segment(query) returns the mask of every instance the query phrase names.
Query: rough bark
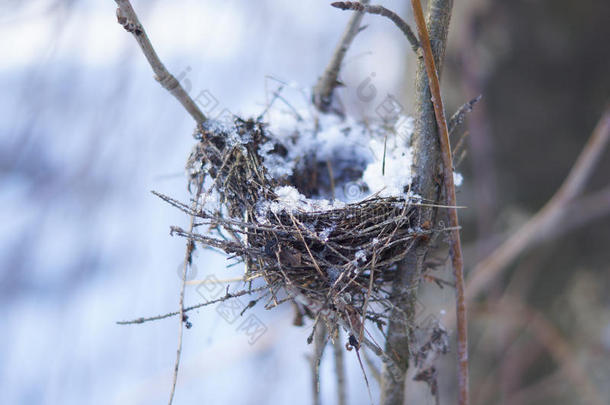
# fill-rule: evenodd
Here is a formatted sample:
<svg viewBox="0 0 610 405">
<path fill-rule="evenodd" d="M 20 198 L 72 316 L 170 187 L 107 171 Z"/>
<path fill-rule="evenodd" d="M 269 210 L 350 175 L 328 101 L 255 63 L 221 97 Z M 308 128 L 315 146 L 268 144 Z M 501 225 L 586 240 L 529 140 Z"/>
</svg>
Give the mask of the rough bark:
<svg viewBox="0 0 610 405">
<path fill-rule="evenodd" d="M 409 366 L 409 356 L 411 349 L 411 330 L 398 320 L 402 318 L 401 311 L 406 313 L 411 325 L 414 318 L 417 289 L 428 249 L 428 240 L 420 238 L 399 268 L 398 275 L 394 283 L 392 292 L 393 302 L 399 309 L 393 310 L 388 330 L 386 351 L 395 360 L 395 364 L 384 367 L 382 383 L 381 403 L 385 405 L 403 404 L 404 400 L 405 377 Z M 435 115 L 424 62 L 420 57 L 417 70 L 415 100 L 416 129 L 412 141 L 414 152 L 414 161 L 412 169 L 414 174 L 413 190 L 427 200 L 438 201 L 442 187 L 440 146 Z M 453 0 L 431 0 L 428 5 L 427 18 L 427 25 L 435 61 L 440 75 L 449 27 Z M 420 224 L 434 220 L 435 209 L 430 208 L 421 210 Z"/>
</svg>

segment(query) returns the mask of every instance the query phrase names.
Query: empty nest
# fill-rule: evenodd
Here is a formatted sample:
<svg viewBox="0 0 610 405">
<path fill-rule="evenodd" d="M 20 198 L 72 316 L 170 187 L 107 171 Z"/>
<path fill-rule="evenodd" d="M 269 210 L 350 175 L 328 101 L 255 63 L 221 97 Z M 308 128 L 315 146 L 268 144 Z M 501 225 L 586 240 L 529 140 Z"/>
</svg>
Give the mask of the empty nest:
<svg viewBox="0 0 610 405">
<path fill-rule="evenodd" d="M 306 208 L 285 206 L 278 202 L 277 188 L 284 185 L 299 183 L 293 176 L 277 179 L 270 176 L 264 165 L 264 155 L 285 153 L 284 147 L 275 141 L 261 121 L 236 119 L 230 127 L 216 123 L 206 124 L 196 132 L 197 143 L 187 163 L 191 191 L 195 196 L 191 206 L 162 195 L 163 199 L 198 219 L 198 226 L 207 225 L 211 233 L 190 233 L 178 227 L 172 227 L 172 233 L 189 238 L 206 246 L 218 249 L 233 257 L 239 257 L 245 264 L 244 279 L 251 291 L 268 297 L 267 309 L 286 301 L 293 301 L 302 314 L 317 321 L 323 320 L 332 332 L 340 325 L 352 336 L 359 336 L 358 342 L 369 343 L 379 355 L 379 346 L 370 342 L 363 334 L 364 320 L 373 321 L 382 331 L 392 308 L 389 286 L 395 275 L 397 263 L 403 259 L 417 238 L 429 237 L 431 230 L 416 227 L 419 206 L 399 197 L 384 198 L 374 195 L 355 203 L 316 204 L 316 200 L 309 199 Z M 264 288 L 252 288 L 254 282 Z M 264 144 L 265 153 L 260 152 Z"/>
</svg>

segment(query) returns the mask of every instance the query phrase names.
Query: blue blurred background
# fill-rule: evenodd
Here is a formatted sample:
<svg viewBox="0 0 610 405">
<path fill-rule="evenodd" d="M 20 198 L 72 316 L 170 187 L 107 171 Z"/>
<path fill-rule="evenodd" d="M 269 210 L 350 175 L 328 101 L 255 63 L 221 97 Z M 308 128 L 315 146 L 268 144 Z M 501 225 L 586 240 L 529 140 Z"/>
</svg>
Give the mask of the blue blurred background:
<svg viewBox="0 0 610 405">
<path fill-rule="evenodd" d="M 167 404 L 177 339 L 177 319 L 120 327 L 115 321 L 168 312 L 177 309 L 184 241 L 169 236 L 170 225 L 187 226 L 187 217 L 149 193 L 153 189 L 186 202 L 188 198 L 184 165 L 193 144 L 193 121 L 157 82 L 134 40 L 116 22 L 114 1 L 83 0 L 3 0 L 0 9 L 0 402 L 10 404 Z M 568 1 L 516 1 L 483 0 L 455 6 L 444 85 L 450 111 L 479 93 L 485 94 L 484 115 L 475 116 L 471 149 L 463 168 L 466 180 L 458 198 L 472 209 L 463 213 L 468 264 L 475 263 L 508 229 L 514 229 L 541 206 L 561 182 L 601 112 L 610 91 L 608 51 L 598 43 L 583 47 L 608 36 L 606 2 L 584 1 L 579 9 Z M 134 5 L 160 57 L 195 97 L 202 92 L 219 102 L 211 117 L 225 109 L 243 116 L 260 115 L 279 80 L 287 82 L 286 97 L 303 102 L 301 91 L 310 88 L 323 70 L 350 15 L 328 7 L 328 1 L 134 1 Z M 211 307 L 191 314 L 192 328 L 186 331 L 175 403 L 242 404 L 311 403 L 308 327 L 293 327 L 290 306 L 272 311 L 254 310 L 269 330 L 253 345 Z M 529 269 L 555 269 L 552 281 L 535 276 L 523 298 L 557 323 L 602 398 L 609 398 L 610 331 L 608 220 L 583 235 L 546 244 L 523 259 L 510 274 L 530 274 Z M 473 315 L 473 403 L 579 403 L 579 387 L 561 373 L 543 349 L 529 343 L 527 332 L 515 335 L 495 323 L 487 338 L 476 328 L 489 321 Z M 410 112 L 415 59 L 397 29 L 388 22 L 368 15 L 343 68 L 341 96 L 350 114 L 361 117 L 371 113 L 377 104 L 357 101 L 354 88 L 373 73 L 380 96 L 395 95 Z M 198 279 L 211 274 L 221 279 L 239 274 L 239 267 L 228 268 L 226 258 L 200 249 L 195 264 Z M 349 404 L 370 403 L 356 358 L 347 354 Z M 453 291 L 423 287 L 427 312 L 436 313 L 453 305 Z M 442 363 L 441 383 L 443 403 L 451 403 L 456 383 L 452 353 Z M 333 356 L 325 356 L 321 367 L 323 403 L 334 403 Z M 408 400 L 430 405 L 435 402 L 423 384 L 409 383 Z M 381 3 L 410 19 L 409 1 L 389 0 Z M 608 154 L 592 184 L 607 185 Z M 188 305 L 202 300 L 191 286 L 187 291 Z"/>
<path fill-rule="evenodd" d="M 177 340 L 177 322 L 173 319 L 136 326 L 116 326 L 118 320 L 173 311 L 178 307 L 179 273 L 185 241 L 169 236 L 169 225 L 185 225 L 187 218 L 151 194 L 152 189 L 187 201 L 184 165 L 193 144 L 193 122 L 176 101 L 159 86 L 133 38 L 116 23 L 114 1 L 38 0 L 25 2 L 3 1 L 0 10 L 0 112 L 0 206 L 1 239 L 0 380 L 2 404 L 146 404 L 167 403 Z M 220 103 L 211 116 L 225 108 L 245 116 L 260 114 L 277 82 L 264 76 L 290 81 L 304 88 L 314 85 L 350 15 L 330 8 L 325 0 L 308 3 L 267 1 L 134 1 L 134 5 L 157 50 L 170 71 L 181 77 L 194 96 L 205 90 Z M 186 332 L 176 403 L 309 403 L 308 329 L 291 327 L 292 315 L 288 306 L 269 313 L 256 313 L 270 329 L 254 346 L 210 308 L 190 316 L 194 326 Z M 363 37 L 345 71 L 355 78 L 368 74 L 375 62 L 368 51 L 379 41 L 386 43 L 381 52 L 388 62 L 375 67 L 381 87 L 401 82 L 404 46 L 398 33 L 383 21 L 375 21 L 376 28 Z M 200 250 L 196 261 L 197 279 L 211 273 L 222 279 L 230 276 L 225 258 Z M 354 399 L 366 394 L 357 368 Z M 189 304 L 201 301 L 193 288 L 186 291 Z M 322 367 L 332 378 L 332 362 Z"/>
</svg>

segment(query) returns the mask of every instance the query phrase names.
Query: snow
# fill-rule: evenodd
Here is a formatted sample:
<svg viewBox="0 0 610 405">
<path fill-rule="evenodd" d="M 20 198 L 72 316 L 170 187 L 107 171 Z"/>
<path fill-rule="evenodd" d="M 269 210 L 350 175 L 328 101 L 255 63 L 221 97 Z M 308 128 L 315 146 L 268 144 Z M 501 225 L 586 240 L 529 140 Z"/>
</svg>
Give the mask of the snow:
<svg viewBox="0 0 610 405">
<path fill-rule="evenodd" d="M 355 255 L 356 262 L 363 261 L 367 260 L 366 259 L 366 254 L 364 250 L 360 250 L 356 252 Z"/>
<path fill-rule="evenodd" d="M 389 144 L 384 144 L 384 139 L 371 139 L 369 145 L 375 158 L 366 168 L 363 175 L 364 182 L 373 193 L 379 193 L 381 197 L 401 196 L 405 194 L 405 187 L 408 187 L 412 179 L 410 169 L 412 162 L 412 155 L 411 150 L 408 146 L 388 139 Z"/>
<path fill-rule="evenodd" d="M 327 271 L 327 274 L 331 282 L 333 282 L 337 280 L 341 273 L 341 272 L 338 268 L 334 267 L 328 267 L 326 271 Z"/>
<path fill-rule="evenodd" d="M 356 183 L 336 184 L 335 191 L 338 198 L 345 202 L 351 202 L 356 199 L 362 199 L 372 194 L 377 194 L 383 197 L 414 197 L 409 191 L 411 180 L 412 151 L 408 144 L 414 127 L 412 118 L 403 115 L 399 116 L 394 125 L 389 127 L 377 122 L 356 121 L 352 117 L 343 119 L 333 114 L 319 114 L 303 109 L 298 111 L 298 116 L 293 113 L 282 114 L 276 119 L 274 115 L 269 128 L 274 137 L 289 151 L 285 159 L 269 153 L 273 146 L 272 142 L 262 148 L 264 163 L 272 177 L 280 178 L 292 174 L 303 156 L 312 155 L 320 162 L 332 161 L 335 178 L 339 178 L 342 170 L 359 168 L 363 171 L 362 184 L 354 194 L 352 186 Z M 293 195 L 294 203 L 302 200 Z"/>
<path fill-rule="evenodd" d="M 330 226 L 332 227 L 328 227 L 321 231 L 318 236 L 321 240 L 325 242 L 328 241 L 329 238 L 331 233 L 334 231 L 335 227 L 336 226 Z"/>
<path fill-rule="evenodd" d="M 454 172 L 453 175 L 454 179 L 454 183 L 455 187 L 458 187 L 462 185 L 463 181 L 463 177 L 460 173 L 456 172 Z"/>
<path fill-rule="evenodd" d="M 266 211 L 270 211 L 275 214 L 279 214 L 283 211 L 288 213 L 309 212 L 320 212 L 343 208 L 347 205 L 339 200 L 331 201 L 324 199 L 310 199 L 299 193 L 297 189 L 291 186 L 281 186 L 275 188 L 274 192 L 278 198 L 274 201 L 263 201 L 260 206 L 259 215 L 265 215 Z M 331 229 L 329 233 L 333 231 Z"/>
<path fill-rule="evenodd" d="M 263 146 L 264 164 L 273 177 L 279 177 L 292 174 L 296 166 L 303 156 L 314 155 L 318 161 L 325 162 L 329 160 L 336 164 L 343 158 L 352 161 L 357 164 L 371 158 L 367 150 L 368 136 L 368 130 L 361 124 L 350 118 L 343 119 L 333 114 L 321 114 L 304 108 L 295 112 L 287 112 L 271 115 L 269 129 L 275 139 L 288 149 L 288 155 L 284 158 L 277 157 L 268 159 L 268 153 L 273 147 L 273 143 Z"/>
</svg>

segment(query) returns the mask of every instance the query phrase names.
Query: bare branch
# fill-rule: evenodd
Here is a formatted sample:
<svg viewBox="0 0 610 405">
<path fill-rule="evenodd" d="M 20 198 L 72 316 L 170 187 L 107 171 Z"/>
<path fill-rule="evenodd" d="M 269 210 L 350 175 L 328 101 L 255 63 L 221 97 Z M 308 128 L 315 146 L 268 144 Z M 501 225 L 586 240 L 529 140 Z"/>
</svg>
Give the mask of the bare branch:
<svg viewBox="0 0 610 405">
<path fill-rule="evenodd" d="M 321 405 L 320 392 L 320 376 L 319 369 L 322 357 L 327 343 L 328 335 L 326 326 L 324 322 L 322 320 L 316 324 L 314 334 L 314 349 L 311 358 L 312 388 L 313 405 Z"/>
<path fill-rule="evenodd" d="M 467 113 L 471 112 L 473 110 L 473 106 L 483 97 L 479 95 L 468 102 L 463 104 L 454 114 L 450 119 L 448 123 L 448 128 L 449 136 L 451 136 L 458 126 L 462 124 Z"/>
<path fill-rule="evenodd" d="M 171 405 L 174 397 L 180 363 L 183 337 L 183 325 L 186 321 L 185 317 L 184 308 L 185 286 L 188 269 L 192 262 L 192 254 L 195 248 L 195 242 L 191 239 L 187 239 L 185 256 L 183 264 L 183 268 L 181 280 L 181 284 L 179 304 L 179 330 L 176 357 L 171 390 L 170 392 L 169 405 Z M 197 190 L 196 197 L 193 203 L 192 210 L 195 211 L 201 190 L 201 185 L 199 185 Z M 191 213 L 190 218 L 189 233 L 192 233 L 195 223 L 195 215 Z"/>
<path fill-rule="evenodd" d="M 427 73 L 438 130 L 443 168 L 443 178 L 447 205 L 456 206 L 456 195 L 453 177 L 453 165 L 449 135 L 440 89 L 438 74 L 422 8 L 419 0 L 411 0 L 415 19 L 424 54 L 424 61 Z M 465 405 L 469 404 L 469 387 L 467 318 L 463 269 L 463 261 L 457 209 L 451 207 L 448 212 L 451 227 L 455 228 L 451 233 L 451 254 L 456 286 L 456 304 L 458 341 L 457 350 L 459 370 L 458 374 L 459 392 L 458 404 Z"/>
<path fill-rule="evenodd" d="M 314 88 L 313 93 L 313 102 L 317 109 L 324 112 L 328 112 L 331 108 L 334 89 L 339 85 L 338 76 L 345 56 L 354 38 L 361 30 L 361 21 L 365 12 L 357 12 L 352 15 L 327 67 Z M 367 4 L 370 0 L 362 0 L 362 4 Z"/>
<path fill-rule="evenodd" d="M 509 264 L 536 240 L 549 232 L 562 218 L 565 210 L 569 204 L 583 188 L 592 171 L 599 159 L 610 137 L 610 108 L 607 108 L 571 170 L 561 187 L 542 209 L 507 240 L 473 269 L 468 280 L 466 295 L 468 299 L 472 299 L 488 286 L 490 282 L 500 276 Z"/>
<path fill-rule="evenodd" d="M 149 63 L 155 75 L 155 79 L 169 92 L 175 97 L 198 124 L 203 124 L 207 119 L 191 97 L 187 93 L 178 81 L 164 66 L 153 47 L 129 0 L 114 0 L 117 4 L 117 20 L 128 32 L 132 33 L 137 42 Z"/>
<path fill-rule="evenodd" d="M 270 287 L 264 286 L 253 289 L 243 290 L 236 292 L 232 293 L 228 293 L 222 297 L 209 301 L 204 302 L 188 307 L 184 308 L 183 314 L 206 306 L 225 301 L 229 299 L 251 294 L 255 292 L 266 290 Z M 127 325 L 140 324 L 152 321 L 160 320 L 168 318 L 179 315 L 181 311 L 177 311 L 151 317 L 141 317 L 133 320 L 125 321 L 121 321 L 115 322 L 119 325 Z"/>
<path fill-rule="evenodd" d="M 333 343 L 334 354 L 335 362 L 335 372 L 337 380 L 337 405 L 347 405 L 346 382 L 344 360 L 344 347 L 341 340 L 341 331 L 338 327 L 337 331 L 337 335 Z"/>
<path fill-rule="evenodd" d="M 407 254 L 404 261 L 399 265 L 395 280 L 392 286 L 392 300 L 393 307 L 389 321 L 386 346 L 386 352 L 392 354 L 395 367 L 390 367 L 386 364 L 383 369 L 381 404 L 402 404 L 404 400 L 405 375 L 409 365 L 409 358 L 411 347 L 411 325 L 414 319 L 415 305 L 417 294 L 415 289 L 407 286 L 417 286 L 422 273 L 430 241 L 423 238 L 417 240 L 415 245 Z M 435 114 L 433 109 L 426 71 L 423 61 L 420 57 L 418 64 L 415 99 L 416 128 L 412 137 L 412 147 L 414 151 L 414 159 L 412 170 L 414 177 L 412 189 L 428 201 L 438 201 L 440 192 L 436 179 L 439 177 L 441 160 Z M 428 4 L 428 30 L 437 68 L 441 70 L 453 4 L 453 0 L 430 0 Z M 431 206 L 429 210 L 421 210 L 420 224 L 433 222 L 437 210 Z M 401 319 L 404 313 L 406 317 L 407 325 Z"/>
<path fill-rule="evenodd" d="M 584 403 L 599 405 L 606 403 L 596 388 L 591 382 L 591 376 L 579 363 L 578 359 L 575 355 L 574 350 L 556 327 L 540 312 L 524 303 L 518 298 L 507 295 L 500 302 L 492 307 L 493 315 L 502 314 L 505 321 L 521 324 L 530 330 L 535 337 L 548 352 L 560 368 L 580 392 Z"/>
<path fill-rule="evenodd" d="M 419 42 L 417 38 L 410 27 L 402 18 L 392 11 L 380 5 L 367 5 L 357 2 L 335 2 L 330 5 L 343 10 L 351 10 L 379 15 L 389 18 L 404 34 L 411 45 L 413 51 L 417 53 L 420 46 Z"/>
</svg>

